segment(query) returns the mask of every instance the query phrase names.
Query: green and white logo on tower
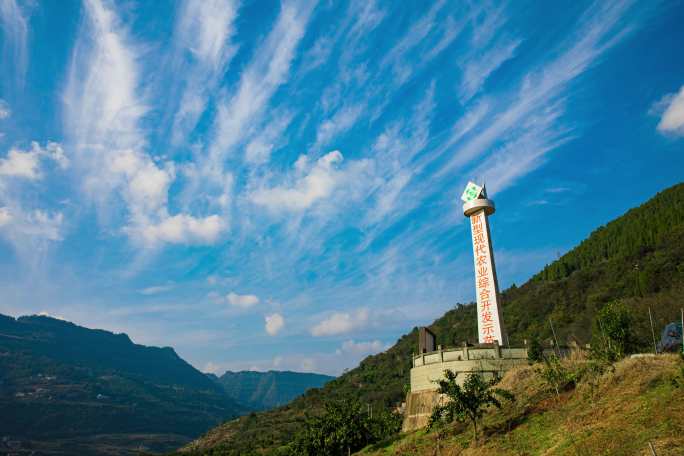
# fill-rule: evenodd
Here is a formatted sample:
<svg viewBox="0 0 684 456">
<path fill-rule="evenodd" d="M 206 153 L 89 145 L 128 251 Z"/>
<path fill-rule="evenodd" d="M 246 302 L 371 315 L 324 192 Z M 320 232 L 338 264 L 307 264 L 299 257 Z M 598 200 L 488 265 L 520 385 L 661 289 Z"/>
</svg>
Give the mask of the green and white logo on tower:
<svg viewBox="0 0 684 456">
<path fill-rule="evenodd" d="M 461 197 L 462 200 L 466 203 L 471 201 L 479 197 L 483 189 L 483 188 L 472 182 L 468 182 L 468 183 Z"/>
</svg>

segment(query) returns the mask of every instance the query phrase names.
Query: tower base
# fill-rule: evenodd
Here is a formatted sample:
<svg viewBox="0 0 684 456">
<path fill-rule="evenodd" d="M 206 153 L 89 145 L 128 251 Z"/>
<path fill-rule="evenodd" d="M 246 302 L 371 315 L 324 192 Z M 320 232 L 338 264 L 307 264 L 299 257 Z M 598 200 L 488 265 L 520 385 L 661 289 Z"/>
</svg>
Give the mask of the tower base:
<svg viewBox="0 0 684 456">
<path fill-rule="evenodd" d="M 402 432 L 408 432 L 426 427 L 434 407 L 445 399 L 437 392 L 438 386 L 436 382 L 444 377 L 444 370 L 450 370 L 456 373 L 459 384 L 463 384 L 468 374 L 479 373 L 486 379 L 503 376 L 505 372 L 515 366 L 528 364 L 527 348 L 503 348 L 495 344 L 481 344 L 426 353 L 415 356 L 413 360 L 413 367 L 410 372 L 411 390 L 407 395 L 402 428 Z"/>
</svg>

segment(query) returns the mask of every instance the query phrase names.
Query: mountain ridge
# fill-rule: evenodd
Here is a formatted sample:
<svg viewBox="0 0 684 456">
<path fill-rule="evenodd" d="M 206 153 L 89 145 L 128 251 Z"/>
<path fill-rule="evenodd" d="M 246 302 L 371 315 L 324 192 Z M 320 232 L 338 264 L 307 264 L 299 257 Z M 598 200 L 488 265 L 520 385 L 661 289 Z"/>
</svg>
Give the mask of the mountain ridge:
<svg viewBox="0 0 684 456">
<path fill-rule="evenodd" d="M 137 442 L 154 450 L 167 451 L 198 435 L 214 425 L 249 411 L 224 394 L 223 389 L 185 361 L 170 347 L 150 347 L 133 343 L 128 336 L 99 329 L 89 329 L 67 321 L 39 315 L 15 317 L 0 315 L 0 416 L 11 416 L 13 420 L 1 422 L 0 433 L 43 452 L 58 451 L 70 452 L 70 448 L 79 447 L 82 454 L 99 453 L 106 447 L 114 446 L 124 451 L 120 445 L 127 445 L 124 435 L 136 435 Z M 92 436 L 102 434 L 111 436 L 94 442 Z"/>
<path fill-rule="evenodd" d="M 263 372 L 246 370 L 248 371 L 227 371 L 216 380 L 224 389 L 228 395 L 237 401 L 256 410 L 264 410 L 284 405 L 304 393 L 311 388 L 320 387 L 335 377 L 320 374 L 289 371 L 281 371 L 271 370 Z"/>
</svg>

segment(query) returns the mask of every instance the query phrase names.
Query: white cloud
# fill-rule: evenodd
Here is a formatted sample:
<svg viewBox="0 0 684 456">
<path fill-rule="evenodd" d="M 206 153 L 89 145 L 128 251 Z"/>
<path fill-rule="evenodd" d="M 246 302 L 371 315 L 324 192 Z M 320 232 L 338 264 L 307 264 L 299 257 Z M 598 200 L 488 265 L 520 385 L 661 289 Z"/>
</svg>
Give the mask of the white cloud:
<svg viewBox="0 0 684 456">
<path fill-rule="evenodd" d="M 660 102 L 667 107 L 665 108 L 660 121 L 657 126 L 659 132 L 680 136 L 684 136 L 684 86 L 682 86 L 678 92 L 673 94 L 668 95 Z"/>
<path fill-rule="evenodd" d="M 176 244 L 212 244 L 216 242 L 224 228 L 224 223 L 220 216 L 213 215 L 202 218 L 197 218 L 183 214 L 166 217 L 157 224 L 149 224 L 141 227 L 136 234 L 145 241 L 146 245 L 153 246 L 160 242 Z"/>
<path fill-rule="evenodd" d="M 138 292 L 141 294 L 148 296 L 163 293 L 173 289 L 174 285 L 168 284 L 170 285 L 160 285 L 147 287 L 139 290 Z"/>
<path fill-rule="evenodd" d="M 4 207 L 0 207 L 0 227 L 1 227 L 8 224 L 12 221 L 13 218 L 8 209 L 8 208 Z"/>
<path fill-rule="evenodd" d="M 317 160 L 314 165 L 310 166 L 308 158 L 299 158 L 295 164 L 295 171 L 301 173 L 305 168 L 310 167 L 308 173 L 295 179 L 292 183 L 270 188 L 263 188 L 253 191 L 248 198 L 255 204 L 263 206 L 273 211 L 304 211 L 320 201 L 329 198 L 337 188 L 345 184 L 348 190 L 353 191 L 355 186 L 360 184 L 368 170 L 370 163 L 364 160 L 352 162 L 346 169 L 340 169 L 339 165 L 343 160 L 343 155 L 338 151 L 332 151 Z"/>
<path fill-rule="evenodd" d="M 284 327 L 284 318 L 278 312 L 273 314 L 267 315 L 265 317 L 265 330 L 269 335 L 274 336 Z"/>
<path fill-rule="evenodd" d="M 335 352 L 338 354 L 348 354 L 362 355 L 375 354 L 390 347 L 377 340 L 362 342 L 357 342 L 353 340 L 348 340 L 343 342 L 342 346 Z"/>
<path fill-rule="evenodd" d="M 0 160 L 0 175 L 18 177 L 34 180 L 39 178 L 40 174 L 38 169 L 39 163 L 38 157 L 31 152 L 24 152 L 13 149 L 9 151 L 7 158 Z"/>
<path fill-rule="evenodd" d="M 0 120 L 6 119 L 6 118 L 10 117 L 11 113 L 11 111 L 8 104 L 4 100 L 0 99 Z"/>
<path fill-rule="evenodd" d="M 373 355 L 390 348 L 391 344 L 384 344 L 380 340 L 358 341 L 352 339 L 342 342 L 334 351 L 324 352 L 318 352 L 282 354 L 269 359 L 256 360 L 252 358 L 241 361 L 230 360 L 221 365 L 232 370 L 242 370 L 246 369 L 264 371 L 273 369 L 284 370 L 291 370 L 301 372 L 317 372 L 332 375 L 340 375 L 344 370 L 357 366 L 360 361 L 369 355 Z"/>
<path fill-rule="evenodd" d="M 250 308 L 254 306 L 260 302 L 259 298 L 255 295 L 248 294 L 244 295 L 241 295 L 234 292 L 230 292 L 226 297 L 228 303 L 234 306 L 239 307 L 245 309 Z"/>
<path fill-rule="evenodd" d="M 41 147 L 37 142 L 32 142 L 30 150 L 11 149 L 5 158 L 0 159 L 0 235 L 7 241 L 12 244 L 23 260 L 34 261 L 40 261 L 50 242 L 63 240 L 64 218 L 62 212 L 39 209 L 30 209 L 25 206 L 31 205 L 24 196 L 28 194 L 27 188 L 13 179 L 23 179 L 31 181 L 36 181 L 43 178 L 44 174 L 42 167 L 44 160 L 53 160 L 60 168 L 66 168 L 69 163 L 61 146 L 53 142 L 48 142 L 45 147 Z"/>
<path fill-rule="evenodd" d="M 62 316 L 58 315 L 54 315 L 49 313 L 46 311 L 42 311 L 40 312 L 39 312 L 35 315 L 40 316 L 47 317 L 64 321 L 68 321 L 67 319 Z"/>
<path fill-rule="evenodd" d="M 40 163 L 40 158 L 48 158 L 53 160 L 63 169 L 68 167 L 69 162 L 60 144 L 52 142 L 48 142 L 45 148 L 41 148 L 37 142 L 32 142 L 30 150 L 24 151 L 14 148 L 10 149 L 6 158 L 0 160 L 0 176 L 4 176 L 19 177 L 31 180 L 36 180 L 41 178 Z"/>
<path fill-rule="evenodd" d="M 367 309 L 360 309 L 355 313 L 337 312 L 332 314 L 311 328 L 311 334 L 314 336 L 328 336 L 348 333 L 368 325 L 369 313 Z"/>
<path fill-rule="evenodd" d="M 23 211 L 20 207 L 2 207 L 0 210 L 0 229 L 4 235 L 14 242 L 17 247 L 24 247 L 23 241 L 29 238 L 53 241 L 57 241 L 62 240 L 62 228 L 64 220 L 63 214 L 59 212 L 49 212 L 42 210 Z"/>
<path fill-rule="evenodd" d="M 335 170 L 335 166 L 342 162 L 344 156 L 338 151 L 332 151 L 319 159 L 309 174 L 302 178 L 291 187 L 277 187 L 261 191 L 253 195 L 253 201 L 257 204 L 275 208 L 283 208 L 293 210 L 300 210 L 308 208 L 318 200 L 330 196 L 337 182 Z"/>
<path fill-rule="evenodd" d="M 210 361 L 211 362 L 207 362 L 202 370 L 202 372 L 214 374 L 218 376 L 222 375 L 225 371 L 225 370 L 221 365 Z"/>
</svg>

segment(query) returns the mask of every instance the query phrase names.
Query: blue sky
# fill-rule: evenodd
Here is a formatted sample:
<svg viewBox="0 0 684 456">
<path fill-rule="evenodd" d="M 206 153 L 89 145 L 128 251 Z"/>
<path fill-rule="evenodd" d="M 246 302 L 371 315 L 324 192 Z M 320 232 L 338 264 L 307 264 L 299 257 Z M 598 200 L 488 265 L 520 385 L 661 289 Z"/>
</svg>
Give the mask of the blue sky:
<svg viewBox="0 0 684 456">
<path fill-rule="evenodd" d="M 501 284 L 520 283 L 603 224 L 684 177 L 684 5 L 680 2 L 375 2 L 237 1 L 0 1 L 0 7 L 0 312 L 16 316 L 43 312 L 87 326 L 128 333 L 137 343 L 172 346 L 197 368 L 220 373 L 227 369 L 287 369 L 337 374 L 392 344 L 398 336 L 474 296 L 470 243 L 458 196 L 469 179 L 485 183 L 499 210 L 490 222 Z"/>
</svg>

